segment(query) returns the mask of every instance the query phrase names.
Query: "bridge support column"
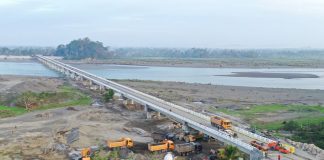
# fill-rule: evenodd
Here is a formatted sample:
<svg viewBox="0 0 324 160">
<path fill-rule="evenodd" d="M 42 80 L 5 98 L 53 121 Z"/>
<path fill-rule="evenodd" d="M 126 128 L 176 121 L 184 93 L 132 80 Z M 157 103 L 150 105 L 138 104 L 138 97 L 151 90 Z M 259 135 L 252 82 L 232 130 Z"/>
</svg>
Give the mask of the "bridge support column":
<svg viewBox="0 0 324 160">
<path fill-rule="evenodd" d="M 150 112 L 149 105 L 145 104 L 144 106 L 144 110 L 146 115 L 146 119 L 151 119 L 152 117 L 151 113 Z"/>
<path fill-rule="evenodd" d="M 154 117 L 156 119 L 160 119 L 161 117 L 161 113 L 153 110 L 148 107 L 150 106 L 146 104 L 145 106 L 144 104 L 144 111 L 146 115 L 146 119 L 152 119 Z"/>
<path fill-rule="evenodd" d="M 99 85 L 99 91 L 101 91 L 101 92 L 105 90 L 105 87 L 101 85 Z"/>
<path fill-rule="evenodd" d="M 93 83 L 93 81 L 91 80 L 89 80 L 89 85 L 92 85 Z"/>
<path fill-rule="evenodd" d="M 156 116 L 158 120 L 159 119 L 161 118 L 161 113 L 160 112 L 156 112 Z"/>
<path fill-rule="evenodd" d="M 74 79 L 75 79 L 76 76 L 74 75 L 76 74 L 71 72 L 70 75 L 71 78 Z"/>
<path fill-rule="evenodd" d="M 76 80 L 81 81 L 83 81 L 83 77 L 82 76 L 78 76 L 77 75 Z"/>
<path fill-rule="evenodd" d="M 190 127 L 186 124 L 188 123 L 183 123 L 182 125 L 182 129 L 185 133 L 186 132 L 190 131 Z"/>
</svg>

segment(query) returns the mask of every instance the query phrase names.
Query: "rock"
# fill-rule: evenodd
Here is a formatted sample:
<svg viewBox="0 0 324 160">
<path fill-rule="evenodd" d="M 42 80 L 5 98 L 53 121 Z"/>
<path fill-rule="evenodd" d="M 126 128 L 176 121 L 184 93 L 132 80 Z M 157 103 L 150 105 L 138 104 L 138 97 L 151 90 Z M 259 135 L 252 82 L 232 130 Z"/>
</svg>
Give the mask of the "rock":
<svg viewBox="0 0 324 160">
<path fill-rule="evenodd" d="M 65 152 L 68 148 L 69 147 L 64 144 L 54 144 L 53 146 L 53 150 L 59 152 Z"/>
<path fill-rule="evenodd" d="M 316 160 L 324 160 L 324 151 L 322 151 L 316 156 Z"/>
<path fill-rule="evenodd" d="M 67 136 L 67 143 L 70 144 L 79 139 L 79 128 L 72 128 L 71 131 Z"/>
<path fill-rule="evenodd" d="M 148 158 L 141 154 L 135 154 L 133 157 L 134 160 L 150 160 Z"/>
<path fill-rule="evenodd" d="M 119 155 L 121 159 L 127 159 L 131 158 L 134 154 L 132 151 L 126 148 L 124 149 L 119 150 Z"/>
<path fill-rule="evenodd" d="M 72 160 L 80 160 L 78 159 L 82 158 L 81 153 L 80 151 L 76 151 L 74 150 L 69 153 L 68 154 L 69 159 Z"/>
</svg>

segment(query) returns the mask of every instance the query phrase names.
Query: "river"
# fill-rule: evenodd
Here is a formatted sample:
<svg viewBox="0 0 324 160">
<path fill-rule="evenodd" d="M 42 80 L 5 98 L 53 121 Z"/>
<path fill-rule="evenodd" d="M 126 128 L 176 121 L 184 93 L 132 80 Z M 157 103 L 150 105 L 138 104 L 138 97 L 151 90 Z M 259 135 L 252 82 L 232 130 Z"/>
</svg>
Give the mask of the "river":
<svg viewBox="0 0 324 160">
<path fill-rule="evenodd" d="M 255 87 L 278 88 L 314 89 L 319 89 L 324 90 L 324 69 L 307 68 L 293 68 L 285 69 L 281 68 L 265 69 L 228 68 L 200 68 L 178 67 L 166 67 L 144 66 L 118 65 L 98 64 L 100 65 L 88 64 L 73 64 L 74 66 L 94 74 L 111 79 L 135 79 L 144 80 L 167 81 L 171 81 L 193 83 L 213 84 L 218 85 L 244 86 Z M 46 76 L 50 76 L 54 77 L 60 75 L 55 72 L 48 69 L 38 62 L 0 62 L 0 74 L 9 75 L 23 75 Z M 235 72 L 253 72 L 289 74 L 310 74 L 318 76 L 318 78 L 294 78 L 290 79 L 278 78 L 262 78 L 226 76 L 226 75 L 230 75 Z"/>
</svg>

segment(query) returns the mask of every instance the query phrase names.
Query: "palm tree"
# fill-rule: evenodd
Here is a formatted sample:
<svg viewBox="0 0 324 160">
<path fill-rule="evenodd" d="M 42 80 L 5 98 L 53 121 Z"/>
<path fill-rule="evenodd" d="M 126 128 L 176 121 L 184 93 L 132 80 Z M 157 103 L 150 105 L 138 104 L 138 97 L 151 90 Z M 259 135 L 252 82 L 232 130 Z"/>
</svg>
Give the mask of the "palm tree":
<svg viewBox="0 0 324 160">
<path fill-rule="evenodd" d="M 240 154 L 238 148 L 234 146 L 228 145 L 230 146 L 226 146 L 225 149 L 223 149 L 219 150 L 219 151 L 218 155 L 219 159 L 224 160 L 237 160 L 240 156 Z"/>
</svg>

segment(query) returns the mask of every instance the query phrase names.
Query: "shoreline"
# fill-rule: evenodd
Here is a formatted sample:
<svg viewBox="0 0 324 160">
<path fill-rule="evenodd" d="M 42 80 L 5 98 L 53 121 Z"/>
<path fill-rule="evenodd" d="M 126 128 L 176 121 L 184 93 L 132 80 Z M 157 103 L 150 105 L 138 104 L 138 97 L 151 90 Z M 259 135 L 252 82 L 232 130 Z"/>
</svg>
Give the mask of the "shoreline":
<svg viewBox="0 0 324 160">
<path fill-rule="evenodd" d="M 257 72 L 232 72 L 231 74 L 227 75 L 213 75 L 216 76 L 233 77 L 239 77 L 256 78 L 273 78 L 290 79 L 307 78 L 320 78 L 320 76 L 314 74 L 298 73 L 279 73 Z"/>
<path fill-rule="evenodd" d="M 250 59 L 242 59 L 244 60 L 236 59 L 182 59 L 130 59 L 117 59 L 95 60 L 89 60 L 85 59 L 81 60 L 64 60 L 60 57 L 55 57 L 64 63 L 82 65 L 82 64 L 105 65 L 126 65 L 144 67 L 160 67 L 197 68 L 227 68 L 258 69 L 281 69 L 304 68 L 302 69 L 312 68 L 319 69 L 324 68 L 324 60 L 304 59 L 306 60 L 285 60 L 281 61 L 270 59 L 258 59 L 254 60 Z M 35 62 L 34 58 L 30 56 L 12 56 L 0 55 L 0 62 Z"/>
<path fill-rule="evenodd" d="M 246 59 L 242 60 L 234 59 L 108 59 L 106 60 L 62 60 L 62 62 L 70 64 L 91 64 L 98 65 L 102 64 L 113 65 L 126 65 L 141 66 L 172 67 L 177 67 L 200 68 L 235 68 L 258 69 L 268 69 L 275 68 L 273 69 L 280 68 L 286 69 L 293 68 L 324 68 L 324 61 L 320 60 L 307 59 L 305 60 L 288 60 L 280 61 L 269 59 L 254 60 L 250 59 L 246 60 Z"/>
</svg>

